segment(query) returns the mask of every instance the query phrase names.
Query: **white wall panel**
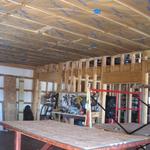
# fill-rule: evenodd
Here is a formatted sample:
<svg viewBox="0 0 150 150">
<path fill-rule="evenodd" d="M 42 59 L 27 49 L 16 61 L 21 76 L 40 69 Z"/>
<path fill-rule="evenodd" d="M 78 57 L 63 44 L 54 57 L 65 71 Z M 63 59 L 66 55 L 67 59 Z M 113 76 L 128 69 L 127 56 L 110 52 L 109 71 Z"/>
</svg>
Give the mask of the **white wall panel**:
<svg viewBox="0 0 150 150">
<path fill-rule="evenodd" d="M 0 101 L 3 101 L 4 99 L 4 91 L 0 89 Z"/>
<path fill-rule="evenodd" d="M 3 89 L 4 85 L 4 77 L 2 76 L 0 76 L 0 87 L 2 87 Z"/>
<path fill-rule="evenodd" d="M 0 66 L 0 72 L 1 74 L 12 75 L 16 76 L 29 77 L 33 77 L 33 70 L 27 69 L 18 68 L 14 67 L 2 66 Z"/>
<path fill-rule="evenodd" d="M 46 91 L 46 82 L 41 81 L 40 84 L 41 91 Z"/>
</svg>

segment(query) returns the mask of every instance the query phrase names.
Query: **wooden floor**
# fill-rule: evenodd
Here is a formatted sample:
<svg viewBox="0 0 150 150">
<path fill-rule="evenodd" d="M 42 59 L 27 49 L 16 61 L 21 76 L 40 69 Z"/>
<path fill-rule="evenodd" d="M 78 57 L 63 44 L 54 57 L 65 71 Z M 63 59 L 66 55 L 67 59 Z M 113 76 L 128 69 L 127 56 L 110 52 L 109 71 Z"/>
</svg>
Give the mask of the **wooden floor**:
<svg viewBox="0 0 150 150">
<path fill-rule="evenodd" d="M 115 124 L 101 124 L 96 127 L 102 128 L 108 131 L 117 132 L 123 132 L 123 130 L 118 125 L 114 123 Z M 131 132 L 136 129 L 140 127 L 141 125 L 142 127 L 142 124 L 132 123 L 123 123 L 125 124 L 121 124 L 127 131 Z M 133 134 L 135 135 L 141 135 L 150 137 L 150 125 L 147 126 L 138 131 Z"/>
<path fill-rule="evenodd" d="M 14 122 L 3 122 L 8 128 L 12 128 L 34 138 L 38 139 L 38 137 L 41 141 L 45 141 L 48 143 L 53 144 L 56 146 L 61 147 L 67 149 L 75 148 L 78 149 L 85 149 L 89 150 L 93 149 L 114 148 L 114 147 L 119 148 L 123 147 L 121 148 L 131 147 L 134 145 L 145 142 L 147 143 L 150 142 L 150 137 L 142 136 L 134 136 L 128 135 L 121 133 L 116 133 L 112 132 L 104 131 L 104 129 L 98 129 L 94 128 L 90 129 L 91 128 L 82 127 L 66 124 L 53 121 L 29 121 L 25 122 L 21 121 L 16 121 Z"/>
</svg>

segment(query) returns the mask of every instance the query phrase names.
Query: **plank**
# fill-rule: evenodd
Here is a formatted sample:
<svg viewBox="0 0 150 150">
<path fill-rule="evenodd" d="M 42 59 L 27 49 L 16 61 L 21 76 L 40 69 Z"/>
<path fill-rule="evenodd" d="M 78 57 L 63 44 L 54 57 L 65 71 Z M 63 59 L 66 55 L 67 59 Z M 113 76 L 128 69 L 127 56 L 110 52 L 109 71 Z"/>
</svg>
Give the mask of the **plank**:
<svg viewBox="0 0 150 150">
<path fill-rule="evenodd" d="M 83 149 L 87 150 L 98 149 L 104 149 L 108 148 L 113 149 L 118 149 L 136 146 L 138 145 L 145 144 L 150 142 L 150 137 L 142 136 L 134 136 L 128 135 L 121 133 L 108 132 L 101 129 L 82 127 L 57 122 L 48 120 L 50 121 L 7 121 L 1 122 L 6 128 L 21 132 L 21 133 L 44 142 L 63 148 L 68 149 L 76 149 L 74 150 Z"/>
</svg>

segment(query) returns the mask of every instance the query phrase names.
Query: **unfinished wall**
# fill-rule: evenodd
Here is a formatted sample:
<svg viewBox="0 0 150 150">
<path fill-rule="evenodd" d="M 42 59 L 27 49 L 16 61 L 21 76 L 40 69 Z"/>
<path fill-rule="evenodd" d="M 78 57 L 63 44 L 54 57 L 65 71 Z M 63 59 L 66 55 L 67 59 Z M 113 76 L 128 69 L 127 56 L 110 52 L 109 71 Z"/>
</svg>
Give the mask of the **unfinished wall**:
<svg viewBox="0 0 150 150">
<path fill-rule="evenodd" d="M 16 120 L 16 112 L 17 114 L 16 110 L 17 112 L 16 103 L 16 88 L 15 90 L 16 84 L 16 78 L 11 76 L 5 76 L 4 79 L 4 108 L 5 120 L 10 121 Z"/>
<path fill-rule="evenodd" d="M 150 72 L 150 60 L 141 52 L 135 52 L 127 54 L 122 54 L 115 56 L 108 56 L 85 59 L 82 59 L 78 61 L 70 61 L 60 64 L 51 64 L 39 67 L 36 70 L 37 76 L 39 80 L 43 80 L 51 82 L 56 82 L 61 85 L 61 89 L 57 91 L 74 92 L 86 92 L 86 88 L 89 83 L 91 88 L 98 89 L 106 89 L 109 87 L 110 90 L 131 91 L 135 90 L 132 86 L 138 86 L 141 84 L 146 84 L 145 80 L 145 75 Z M 118 121 L 123 123 L 132 122 L 132 112 L 128 110 L 122 115 L 122 111 L 118 109 Z M 126 95 L 125 99 L 127 107 L 132 108 L 132 96 Z M 106 93 L 101 93 L 102 104 L 105 109 Z M 122 94 L 119 94 L 119 107 L 123 107 L 122 105 L 123 101 Z M 147 103 L 148 101 L 148 94 L 145 95 L 146 91 L 143 91 L 144 95 L 145 96 L 141 98 Z M 146 119 L 147 113 L 146 108 L 140 112 L 141 116 L 145 116 Z M 105 123 L 105 116 L 102 111 L 102 122 Z M 141 119 L 141 123 L 145 123 L 148 121 Z M 123 115 L 125 120 L 120 119 Z M 123 88 L 125 85 L 125 89 Z"/>
<path fill-rule="evenodd" d="M 26 105 L 30 105 L 32 108 L 33 96 L 33 70 L 31 69 L 16 67 L 13 66 L 13 67 L 8 66 L 0 65 L 0 77 L 4 79 L 4 82 L 0 81 L 0 110 L 1 108 L 0 114 L 2 114 L 0 117 L 1 120 L 14 120 L 19 119 L 18 116 L 19 111 L 18 108 L 20 108 L 19 105 L 19 88 L 20 90 L 19 83 L 19 79 L 23 79 L 24 83 L 23 88 L 22 86 L 23 92 L 21 109 L 20 113 L 22 113 L 24 108 Z M 3 115 L 4 113 L 4 117 L 3 119 Z M 2 105 L 2 108 L 1 107 Z"/>
</svg>

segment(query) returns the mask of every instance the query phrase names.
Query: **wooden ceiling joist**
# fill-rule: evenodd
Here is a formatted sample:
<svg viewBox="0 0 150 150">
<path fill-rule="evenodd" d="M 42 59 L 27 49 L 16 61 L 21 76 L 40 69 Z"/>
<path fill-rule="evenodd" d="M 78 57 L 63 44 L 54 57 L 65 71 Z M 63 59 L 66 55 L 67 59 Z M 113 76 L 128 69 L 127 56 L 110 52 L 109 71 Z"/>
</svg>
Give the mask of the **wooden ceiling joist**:
<svg viewBox="0 0 150 150">
<path fill-rule="evenodd" d="M 71 59 L 71 58 L 70 54 L 69 56 L 65 55 L 65 53 L 55 52 L 57 51 L 42 52 L 35 51 L 30 49 L 31 50 L 27 50 L 18 46 L 11 44 L 11 46 L 10 46 L 6 44 L 2 46 L 1 47 L 1 43 L 0 46 L 1 50 L 5 49 L 5 51 L 10 50 L 14 50 L 14 54 L 15 53 L 19 52 L 20 53 L 20 57 L 23 55 L 21 54 L 33 55 L 41 58 L 45 60 L 50 60 L 48 59 L 56 60 L 58 63 L 61 59 L 61 61 L 66 61 L 70 59 Z M 74 60 L 80 58 L 78 57 L 77 57 L 73 55 L 72 55 L 72 59 Z M 62 56 L 62 60 L 61 58 Z"/>
<path fill-rule="evenodd" d="M 107 55 L 113 55 L 135 51 L 150 49 L 150 17 L 148 9 L 150 4 L 146 1 L 138 2 L 127 0 L 122 1 L 120 0 L 107 1 L 109 0 L 86 1 L 82 2 L 77 0 L 59 0 L 55 1 L 43 0 L 44 1 L 36 0 L 31 1 L 25 0 L 4 0 L 0 2 L 0 54 L 6 59 L 1 59 L 1 62 L 7 62 L 7 58 L 10 63 L 17 63 L 37 65 L 49 63 L 57 63 L 71 60 L 75 60 L 84 58 L 97 57 Z M 100 11 L 98 13 L 94 11 L 96 9 Z M 21 58 L 25 56 L 27 58 Z"/>
<path fill-rule="evenodd" d="M 79 53 L 75 53 L 75 52 L 73 49 L 71 52 L 69 48 L 69 50 L 65 49 L 66 50 L 58 49 L 54 48 L 56 45 L 53 43 L 50 44 L 49 42 L 49 46 L 46 42 L 46 46 L 44 45 L 45 43 L 44 41 L 41 41 L 30 38 L 26 38 L 24 37 L 11 35 L 10 33 L 5 33 L 4 31 L 4 35 L 3 38 L 0 38 L 2 40 L 10 41 L 15 43 L 19 46 L 20 44 L 20 48 L 24 47 L 24 49 L 29 50 L 33 48 L 34 51 L 34 48 L 36 52 L 39 51 L 44 52 L 44 50 L 54 51 L 62 53 L 66 53 L 67 51 L 67 54 L 71 55 L 76 56 L 79 58 L 85 56 L 80 54 Z M 0 34 L 2 33 L 3 35 L 3 32 L 0 32 Z M 28 43 L 28 45 L 25 44 Z"/>
<path fill-rule="evenodd" d="M 147 37 L 150 37 L 150 35 L 139 30 L 129 26 L 120 22 L 114 20 L 110 18 L 106 17 L 102 15 L 98 15 L 98 17 L 101 17 L 116 24 L 120 25 L 128 29 L 128 30 L 132 30 L 133 31 L 141 34 Z M 83 9 L 85 8 L 81 7 L 69 2 L 70 1 L 62 0 L 60 1 L 64 1 L 63 2 L 78 8 L 89 13 L 89 14 L 93 14 L 93 12 L 92 11 L 88 9 Z M 124 4 L 124 6 L 128 6 L 126 5 L 125 4 L 121 2 L 119 3 L 119 1 L 118 0 L 116 1 L 120 4 L 121 3 L 122 4 Z"/>
<path fill-rule="evenodd" d="M 135 8 L 129 5 L 124 2 L 123 2 L 120 0 L 112 0 L 115 1 L 117 3 L 126 7 L 137 13 L 143 17 L 144 17 L 150 21 L 150 16 L 147 15 Z"/>
<path fill-rule="evenodd" d="M 35 11 L 43 13 L 47 15 L 62 19 L 65 21 L 70 22 L 74 24 L 76 24 L 84 27 L 89 28 L 98 32 L 99 32 L 109 35 L 107 36 L 111 36 L 118 39 L 127 40 L 129 42 L 131 42 L 135 44 L 141 45 L 143 45 L 134 41 L 132 41 L 126 38 L 122 37 L 118 35 L 115 35 L 113 34 L 98 28 L 92 26 L 87 24 L 85 24 L 76 20 L 70 18 L 64 17 L 66 16 L 61 16 L 49 11 L 49 12 L 46 11 L 42 9 L 31 6 L 27 4 L 26 4 L 22 6 L 25 7 L 26 7 Z M 18 5 L 20 5 L 22 4 L 13 0 L 6 0 L 8 1 Z M 130 27 L 126 26 L 127 29 L 130 29 Z M 150 35 L 147 36 L 150 37 Z M 110 19 L 109 20 L 110 22 Z"/>
<path fill-rule="evenodd" d="M 52 26 L 51 28 L 53 28 L 60 31 L 69 33 L 75 35 L 73 36 L 78 36 L 79 37 L 88 39 L 98 42 L 106 44 L 114 47 L 126 50 L 128 49 L 124 49 L 126 48 L 120 46 L 116 44 L 115 44 L 105 41 L 92 37 L 79 33 L 70 31 L 65 29 L 60 28 Z M 39 22 L 29 19 L 21 17 L 19 17 L 15 15 L 11 15 L 11 17 L 14 17 L 20 20 L 24 20 L 28 22 L 36 23 L 42 25 L 51 27 L 49 26 L 51 25 L 40 23 L 42 22 Z M 47 36 L 51 36 L 50 37 L 52 36 L 43 33 L 43 35 Z M 57 37 L 52 37 L 57 39 L 59 38 Z M 46 31 L 50 28 L 48 28 L 44 31 Z M 62 40 L 61 37 L 60 40 Z M 40 28 L 39 31 L 41 30 Z M 78 44 L 77 42 L 76 44 Z"/>
</svg>

